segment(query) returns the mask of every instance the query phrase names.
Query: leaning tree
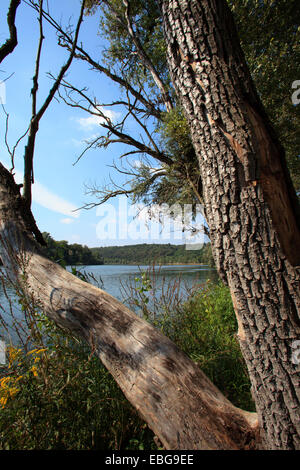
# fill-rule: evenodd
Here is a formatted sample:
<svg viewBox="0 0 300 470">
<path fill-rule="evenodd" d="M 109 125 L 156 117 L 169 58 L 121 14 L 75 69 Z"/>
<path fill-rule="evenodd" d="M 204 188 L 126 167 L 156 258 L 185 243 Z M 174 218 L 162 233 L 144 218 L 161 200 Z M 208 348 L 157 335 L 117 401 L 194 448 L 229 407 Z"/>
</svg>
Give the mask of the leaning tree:
<svg viewBox="0 0 300 470">
<path fill-rule="evenodd" d="M 255 90 L 241 50 L 232 17 L 225 0 L 160 0 L 162 11 L 171 77 L 189 123 L 203 183 L 206 217 L 209 225 L 214 256 L 220 276 L 229 285 L 239 326 L 238 336 L 250 375 L 257 413 L 248 413 L 233 406 L 186 355 L 168 339 L 105 292 L 81 281 L 42 255 L 39 244 L 43 241 L 30 210 L 30 189 L 32 182 L 33 146 L 26 147 L 25 157 L 28 161 L 25 190 L 22 195 L 11 173 L 0 164 L 0 230 L 1 257 L 11 281 L 21 283 L 28 295 L 33 295 L 51 319 L 82 337 L 88 342 L 114 377 L 128 399 L 136 408 L 167 449 L 246 449 L 253 448 L 284 449 L 300 449 L 299 410 L 299 366 L 291 360 L 293 343 L 299 336 L 299 263 L 300 243 L 297 199 L 287 171 L 284 154 Z M 28 136 L 36 134 L 41 113 L 33 106 L 33 126 Z M 48 107 L 59 86 L 65 71 L 64 67 L 46 103 Z M 65 65 L 69 66 L 75 53 L 79 20 L 69 58 Z M 14 14 L 7 18 L 13 26 Z M 40 8 L 40 26 L 42 30 L 42 12 Z M 131 3 L 124 0 L 124 4 L 128 9 Z"/>
</svg>

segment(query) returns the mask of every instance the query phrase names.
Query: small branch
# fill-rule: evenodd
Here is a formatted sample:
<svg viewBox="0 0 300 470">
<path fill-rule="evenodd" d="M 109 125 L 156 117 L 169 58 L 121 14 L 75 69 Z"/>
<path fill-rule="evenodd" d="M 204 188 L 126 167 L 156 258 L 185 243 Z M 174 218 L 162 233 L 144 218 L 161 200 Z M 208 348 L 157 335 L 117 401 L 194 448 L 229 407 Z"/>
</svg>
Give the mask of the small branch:
<svg viewBox="0 0 300 470">
<path fill-rule="evenodd" d="M 156 85 L 161 93 L 164 104 L 168 112 L 173 109 L 173 104 L 171 99 L 165 87 L 165 86 L 151 60 L 142 45 L 137 32 L 134 31 L 132 23 L 130 18 L 129 7 L 129 3 L 127 0 L 123 0 L 123 4 L 125 8 L 125 18 L 126 24 L 124 24 L 118 13 L 115 9 L 111 2 L 106 1 L 106 3 L 123 26 L 127 29 L 128 33 L 132 40 L 136 48 L 138 56 L 143 64 L 149 71 Z"/>
<path fill-rule="evenodd" d="M 44 40 L 43 27 L 43 18 L 42 14 L 43 10 L 43 0 L 40 0 L 39 19 L 39 27 L 40 31 L 38 48 L 37 53 L 36 60 L 35 73 L 33 79 L 33 86 L 31 91 L 32 99 L 32 119 L 34 119 L 36 115 L 36 107 L 37 95 L 38 87 L 39 87 L 38 83 L 40 64 L 41 55 L 43 40 Z"/>
<path fill-rule="evenodd" d="M 169 166 L 173 164 L 173 160 L 162 152 L 157 152 L 144 144 L 143 144 L 132 137 L 119 131 L 115 128 L 106 124 L 102 123 L 102 127 L 106 128 L 112 133 L 121 139 L 122 142 L 135 147 L 141 151 L 141 153 L 146 153 L 149 155 L 162 163 L 169 165 Z"/>
<path fill-rule="evenodd" d="M 147 128 L 136 115 L 134 112 L 135 106 L 131 106 L 130 99 L 129 101 L 129 97 L 127 94 L 128 100 L 128 106 L 129 112 L 140 126 L 144 131 L 155 150 L 159 155 L 160 151 L 156 144 Z"/>
<path fill-rule="evenodd" d="M 28 127 L 24 134 L 19 137 L 14 146 L 12 150 L 11 149 L 8 142 L 9 119 L 9 115 L 6 110 L 3 104 L 1 103 L 2 108 L 4 113 L 6 117 L 5 131 L 5 135 L 4 138 L 6 147 L 11 159 L 11 162 L 12 166 L 10 170 L 11 174 L 12 173 L 15 167 L 14 162 L 16 149 L 23 138 L 25 137 L 29 130 L 29 128 Z"/>
<path fill-rule="evenodd" d="M 149 155 L 162 163 L 170 165 L 173 164 L 173 160 L 169 157 L 160 151 L 146 127 L 136 115 L 139 111 L 136 106 L 136 102 L 138 99 L 136 98 L 133 104 L 130 101 L 129 93 L 127 89 L 127 101 L 126 106 L 128 111 L 120 123 L 116 124 L 112 123 L 110 118 L 103 112 L 101 110 L 102 104 L 98 104 L 96 100 L 91 99 L 86 93 L 86 89 L 79 89 L 65 81 L 63 82 L 64 88 L 76 93 L 87 102 L 87 105 L 83 105 L 73 99 L 71 93 L 67 93 L 67 99 L 60 94 L 59 96 L 63 99 L 64 102 L 72 107 L 76 107 L 85 111 L 92 115 L 98 116 L 104 120 L 101 126 L 107 129 L 108 133 L 106 137 L 102 136 L 98 137 L 88 144 L 87 148 L 80 154 L 75 163 L 76 164 L 89 149 L 95 146 L 106 147 L 110 144 L 115 143 L 123 143 L 137 148 L 136 153 L 145 153 Z M 129 135 L 123 132 L 123 128 L 126 120 L 129 115 L 133 116 L 148 137 L 153 148 L 138 141 Z M 115 135 L 119 139 L 111 139 L 110 135 Z"/>
<path fill-rule="evenodd" d="M 93 142 L 88 143 L 88 145 L 86 147 L 77 158 L 73 164 L 74 167 L 79 161 L 80 161 L 83 156 L 87 151 L 95 146 L 101 137 L 97 137 L 97 138 L 92 141 Z"/>
<path fill-rule="evenodd" d="M 7 22 L 9 29 L 10 37 L 6 41 L 0 48 L 0 64 L 4 60 L 6 56 L 10 54 L 14 50 L 18 43 L 17 38 L 17 30 L 15 24 L 16 11 L 20 4 L 22 0 L 11 0 L 7 16 Z"/>
<path fill-rule="evenodd" d="M 122 195 L 128 197 L 133 194 L 135 197 L 142 187 L 144 188 L 144 191 L 151 186 L 156 179 L 166 174 L 166 169 L 160 169 L 146 168 L 150 171 L 149 177 L 143 176 L 137 171 L 129 171 L 120 169 L 115 163 L 110 166 L 120 173 L 132 177 L 121 186 L 117 185 L 110 176 L 110 184 L 105 186 L 101 189 L 95 186 L 87 188 L 88 190 L 85 194 L 96 196 L 99 202 L 88 203 L 78 209 L 84 209 L 88 210 L 103 204 L 109 200 L 115 197 Z M 126 185 L 131 185 L 130 189 L 125 189 Z"/>
<path fill-rule="evenodd" d="M 94 208 L 105 203 L 112 198 L 119 196 L 127 196 L 127 197 L 135 191 L 133 190 L 129 190 L 121 189 L 113 191 L 114 190 L 107 190 L 107 193 L 104 187 L 104 189 L 100 191 L 97 191 L 97 196 L 99 198 L 99 202 L 87 203 L 85 204 L 81 207 L 76 210 L 80 210 L 82 209 L 86 210 L 89 210 Z M 95 195 L 96 191 L 90 191 L 90 192 L 86 194 L 91 194 Z M 99 195 L 103 194 L 103 196 Z"/>
<path fill-rule="evenodd" d="M 102 104 L 97 103 L 96 98 L 93 100 L 86 94 L 87 88 L 79 89 L 71 84 L 64 80 L 63 80 L 62 84 L 65 90 L 66 98 L 59 92 L 59 96 L 68 106 L 72 107 L 76 107 L 81 109 L 91 114 L 98 115 L 99 108 L 108 107 L 119 106 L 123 106 L 128 107 L 128 101 L 118 100 L 119 101 L 114 101 L 110 103 L 100 103 Z M 79 101 L 75 101 L 71 96 L 72 92 L 75 92 L 81 96 L 85 100 L 89 103 L 90 107 L 88 108 L 81 105 Z M 149 112 L 147 109 L 139 108 L 135 105 L 131 105 L 136 113 L 141 114 L 145 117 L 149 117 Z M 97 114 L 90 110 L 94 107 L 97 111 Z"/>
</svg>

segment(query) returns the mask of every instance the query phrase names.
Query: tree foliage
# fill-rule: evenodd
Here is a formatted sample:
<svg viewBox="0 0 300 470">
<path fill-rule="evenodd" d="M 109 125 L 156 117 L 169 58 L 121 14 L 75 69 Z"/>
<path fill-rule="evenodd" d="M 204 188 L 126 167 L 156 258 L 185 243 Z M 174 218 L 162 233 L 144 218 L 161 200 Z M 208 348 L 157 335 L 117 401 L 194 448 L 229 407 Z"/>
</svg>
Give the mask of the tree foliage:
<svg viewBox="0 0 300 470">
<path fill-rule="evenodd" d="M 115 264 L 152 265 L 154 262 L 158 264 L 196 264 L 201 263 L 214 268 L 214 263 L 211 250 L 211 244 L 206 242 L 200 250 L 186 250 L 185 245 L 159 244 L 140 244 L 120 246 L 97 247 L 89 248 L 76 243 L 70 245 L 66 240 L 56 241 L 48 232 L 43 232 L 43 237 L 48 245 L 42 248 L 44 254 L 52 260 L 65 266 Z"/>
<path fill-rule="evenodd" d="M 210 242 L 202 246 L 201 250 L 191 251 L 185 249 L 185 245 L 159 244 L 143 244 L 120 246 L 101 247 L 97 248 L 91 248 L 92 253 L 96 255 L 98 258 L 103 259 L 104 264 L 114 264 L 153 265 L 153 263 L 160 264 L 194 264 L 203 263 L 213 268 L 214 264 L 212 256 Z"/>
<path fill-rule="evenodd" d="M 253 79 L 267 112 L 275 127 L 281 141 L 285 148 L 289 168 L 296 190 L 300 190 L 300 163 L 299 159 L 300 139 L 299 129 L 300 123 L 300 106 L 293 106 L 291 98 L 292 92 L 292 83 L 299 78 L 300 46 L 300 28 L 299 24 L 300 10 L 300 3 L 296 0 L 266 0 L 262 1 L 252 0 L 228 0 L 233 11 L 241 42 Z"/>
<path fill-rule="evenodd" d="M 155 0 L 144 1 L 136 0 L 129 2 L 118 0 L 109 1 L 89 0 L 88 12 L 96 14 L 97 6 L 101 4 L 100 27 L 101 34 L 105 36 L 108 46 L 104 54 L 104 60 L 125 77 L 151 94 L 151 100 L 161 113 L 153 124 L 160 137 L 160 150 L 172 158 L 172 164 L 165 166 L 166 174 L 154 180 L 142 170 L 139 175 L 139 182 L 143 181 L 144 185 L 135 185 L 136 176 L 132 175 L 131 187 L 135 200 L 140 196 L 147 200 L 159 201 L 163 195 L 165 202 L 174 201 L 174 193 L 178 193 L 178 202 L 182 200 L 182 194 L 191 198 L 201 199 L 201 185 L 197 162 L 191 144 L 188 127 L 184 121 L 181 111 L 177 106 L 167 68 L 161 16 Z M 297 20 L 300 13 L 299 2 L 286 0 L 239 0 L 235 1 L 227 0 L 234 14 L 242 47 L 253 79 L 266 109 L 285 148 L 290 172 L 297 190 L 300 186 L 299 137 L 298 131 L 300 107 L 293 106 L 291 99 L 293 81 L 297 79 L 300 48 L 299 43 L 300 30 Z M 129 31 L 125 12 L 128 4 L 128 17 L 141 46 L 157 71 L 172 101 L 173 110 L 160 110 L 163 103 L 161 94 Z M 187 173 L 185 164 L 188 159 L 190 163 Z M 182 187 L 182 191 L 177 191 L 178 187 Z"/>
<path fill-rule="evenodd" d="M 133 167 L 132 163 L 126 161 L 125 165 L 114 165 L 116 170 L 128 175 L 127 187 L 121 190 L 116 184 L 114 190 L 111 181 L 108 187 L 90 188 L 90 194 L 98 198 L 98 203 L 104 202 L 110 197 L 125 193 L 135 202 L 141 201 L 147 203 L 197 203 L 201 202 L 201 186 L 199 172 L 194 150 L 192 146 L 187 125 L 181 109 L 177 104 L 166 62 L 166 54 L 162 26 L 162 20 L 157 2 L 153 0 L 144 1 L 138 0 L 129 2 L 117 0 L 101 2 L 90 0 L 87 5 L 87 14 L 96 14 L 98 5 L 100 9 L 99 30 L 107 43 L 102 59 L 103 64 L 116 76 L 122 80 L 120 98 L 115 104 L 123 103 L 127 111 L 126 118 L 116 125 L 110 126 L 107 136 L 94 142 L 95 147 L 105 147 L 115 142 L 122 142 L 133 147 L 122 156 L 138 156 L 141 164 Z M 127 116 L 132 116 L 140 127 L 144 147 L 137 146 L 124 130 Z M 132 85 L 137 92 L 133 102 Z"/>
<path fill-rule="evenodd" d="M 87 246 L 83 246 L 77 243 L 71 244 L 64 240 L 60 241 L 55 241 L 49 233 L 44 232 L 42 237 L 46 240 L 47 246 L 42 248 L 44 254 L 48 256 L 52 260 L 61 264 L 65 266 L 68 265 L 99 265 L 103 264 L 103 260 L 97 256 L 97 253 L 93 253 Z"/>
</svg>

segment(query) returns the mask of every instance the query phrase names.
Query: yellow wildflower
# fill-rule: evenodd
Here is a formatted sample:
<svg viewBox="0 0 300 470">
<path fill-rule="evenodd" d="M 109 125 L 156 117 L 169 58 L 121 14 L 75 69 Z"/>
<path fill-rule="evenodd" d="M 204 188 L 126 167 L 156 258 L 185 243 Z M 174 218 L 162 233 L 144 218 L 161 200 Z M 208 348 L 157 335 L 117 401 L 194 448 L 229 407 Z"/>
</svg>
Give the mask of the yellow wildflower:
<svg viewBox="0 0 300 470">
<path fill-rule="evenodd" d="M 36 354 L 36 355 L 41 353 L 47 350 L 47 348 L 43 348 L 39 349 L 37 348 L 35 349 L 34 349 L 28 352 L 27 355 Z"/>
<path fill-rule="evenodd" d="M 21 355 L 22 355 L 22 350 L 14 347 L 12 346 L 11 345 L 8 349 L 9 359 L 9 363 L 8 367 L 11 368 L 12 364 L 18 360 L 19 360 Z"/>
<path fill-rule="evenodd" d="M 5 377 L 1 379 L 0 382 L 0 386 L 3 388 L 7 388 L 7 385 L 6 385 L 11 379 L 11 377 Z"/>
<path fill-rule="evenodd" d="M 21 390 L 15 386 L 15 385 L 21 377 L 16 378 L 12 377 L 8 376 L 10 377 L 3 377 L 0 381 L 0 404 L 3 409 L 7 405 L 8 398 L 12 398 Z"/>
<path fill-rule="evenodd" d="M 30 370 L 31 370 L 31 371 L 35 377 L 38 377 L 37 367 L 33 365 Z"/>
<path fill-rule="evenodd" d="M 1 397 L 0 399 L 0 403 L 2 407 L 3 408 L 4 408 L 7 402 L 8 398 L 7 396 L 5 397 Z"/>
<path fill-rule="evenodd" d="M 9 394 L 12 399 L 13 397 L 21 390 L 15 387 L 13 387 L 9 389 Z"/>
</svg>

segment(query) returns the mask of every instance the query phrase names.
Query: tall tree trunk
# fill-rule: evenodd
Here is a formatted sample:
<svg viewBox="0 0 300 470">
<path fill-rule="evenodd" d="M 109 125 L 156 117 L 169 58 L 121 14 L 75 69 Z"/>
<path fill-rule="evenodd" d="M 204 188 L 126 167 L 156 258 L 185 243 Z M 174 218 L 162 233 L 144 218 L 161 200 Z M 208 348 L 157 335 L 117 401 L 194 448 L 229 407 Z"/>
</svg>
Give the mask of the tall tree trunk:
<svg viewBox="0 0 300 470">
<path fill-rule="evenodd" d="M 121 303 L 105 292 L 80 280 L 39 253 L 39 248 L 33 236 L 41 241 L 41 237 L 27 204 L 14 181 L 12 175 L 0 164 L 0 252 L 3 263 L 12 282 L 21 283 L 26 294 L 35 299 L 48 316 L 58 324 L 86 340 L 113 376 L 128 399 L 135 407 L 167 449 L 247 449 L 257 447 L 258 437 L 257 413 L 248 413 L 233 406 L 190 359 L 159 331 L 129 310 Z"/>
<path fill-rule="evenodd" d="M 277 139 L 253 85 L 239 42 L 232 16 L 225 0 L 162 0 L 161 4 L 168 50 L 167 55 L 172 79 L 190 125 L 193 143 L 198 157 L 204 193 L 205 212 L 209 227 L 214 257 L 220 276 L 229 285 L 239 325 L 239 340 L 249 371 L 261 428 L 267 449 L 300 449 L 299 366 L 292 361 L 293 342 L 299 338 L 299 284 L 300 240 L 297 216 L 299 208 L 286 166 L 284 152 Z"/>
</svg>

